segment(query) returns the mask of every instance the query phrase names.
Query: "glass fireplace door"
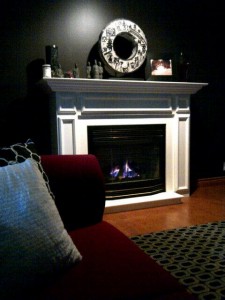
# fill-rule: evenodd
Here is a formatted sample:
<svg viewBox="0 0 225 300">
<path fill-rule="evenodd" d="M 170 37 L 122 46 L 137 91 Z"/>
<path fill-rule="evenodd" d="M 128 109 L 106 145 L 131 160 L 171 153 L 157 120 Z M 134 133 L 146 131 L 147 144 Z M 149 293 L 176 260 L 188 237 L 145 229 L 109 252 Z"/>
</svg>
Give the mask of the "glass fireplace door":
<svg viewBox="0 0 225 300">
<path fill-rule="evenodd" d="M 115 200 L 125 198 L 145 196 L 154 194 L 165 191 L 165 125 L 160 125 L 132 125 L 88 126 L 88 153 L 95 155 L 98 159 L 104 174 L 106 185 L 106 200 Z"/>
</svg>

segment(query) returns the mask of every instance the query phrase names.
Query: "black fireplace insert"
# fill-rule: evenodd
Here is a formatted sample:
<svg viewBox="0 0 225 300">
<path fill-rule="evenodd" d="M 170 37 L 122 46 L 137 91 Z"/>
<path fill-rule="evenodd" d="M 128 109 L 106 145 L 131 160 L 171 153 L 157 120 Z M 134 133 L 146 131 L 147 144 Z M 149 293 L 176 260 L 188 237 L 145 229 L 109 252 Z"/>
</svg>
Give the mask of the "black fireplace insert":
<svg viewBox="0 0 225 300">
<path fill-rule="evenodd" d="M 88 126 L 88 153 L 95 155 L 98 159 L 104 174 L 106 185 L 106 200 L 114 200 L 133 197 L 137 197 L 150 195 L 165 191 L 165 124 L 157 124 L 155 125 L 132 125 Z"/>
</svg>

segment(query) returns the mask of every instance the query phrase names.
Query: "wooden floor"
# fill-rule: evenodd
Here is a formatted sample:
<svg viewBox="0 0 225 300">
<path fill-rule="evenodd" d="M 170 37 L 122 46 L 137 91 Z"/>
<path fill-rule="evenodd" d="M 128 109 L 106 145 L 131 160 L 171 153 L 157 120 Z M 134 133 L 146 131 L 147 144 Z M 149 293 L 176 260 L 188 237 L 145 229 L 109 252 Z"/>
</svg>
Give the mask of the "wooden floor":
<svg viewBox="0 0 225 300">
<path fill-rule="evenodd" d="M 136 235 L 181 227 L 207 223 L 214 221 L 225 220 L 225 182 L 224 179 L 221 181 L 202 181 L 196 191 L 193 192 L 190 197 L 186 197 L 182 199 L 182 204 L 173 205 L 125 212 L 121 212 L 112 214 L 105 214 L 104 219 L 116 227 L 128 237 Z"/>
</svg>

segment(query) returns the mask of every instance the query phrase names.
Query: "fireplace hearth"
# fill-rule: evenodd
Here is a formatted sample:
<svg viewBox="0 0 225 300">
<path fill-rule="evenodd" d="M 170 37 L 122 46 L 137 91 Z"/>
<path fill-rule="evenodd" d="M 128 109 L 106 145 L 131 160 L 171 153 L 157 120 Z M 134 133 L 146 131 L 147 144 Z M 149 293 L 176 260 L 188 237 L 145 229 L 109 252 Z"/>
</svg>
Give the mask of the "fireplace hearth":
<svg viewBox="0 0 225 300">
<path fill-rule="evenodd" d="M 156 194 L 161 192 L 165 192 L 165 125 L 124 125 L 118 126 L 88 126 L 88 153 L 95 154 L 99 161 L 105 177 L 106 185 L 106 200 L 114 200 L 123 198 L 138 197 Z"/>
<path fill-rule="evenodd" d="M 86 154 L 92 152 L 99 158 L 108 185 L 107 198 L 105 212 L 112 212 L 181 203 L 182 196 L 189 195 L 189 171 L 190 157 L 189 152 L 190 144 L 190 101 L 191 95 L 196 93 L 208 83 L 143 81 L 127 80 L 105 80 L 53 78 L 45 78 L 54 93 L 51 101 L 52 117 L 52 145 L 53 153 L 64 154 Z M 103 149 L 90 145 L 88 139 L 89 132 L 104 128 L 110 131 L 102 135 L 106 138 L 103 142 Z M 150 138 L 147 142 L 142 133 L 150 128 L 164 128 L 164 138 L 158 138 L 157 146 L 152 142 L 155 138 Z M 114 147 L 114 139 L 108 142 L 111 129 L 113 136 L 117 136 L 114 131 L 119 128 L 122 133 L 118 138 L 120 142 Z M 132 142 L 126 141 L 127 145 L 123 145 L 124 135 L 129 136 L 127 129 L 135 128 L 136 132 L 131 138 Z M 127 184 L 130 191 L 125 196 L 119 189 L 126 190 Z M 136 192 L 136 184 L 141 191 L 138 196 Z M 159 146 L 164 141 L 164 153 Z M 155 158 L 149 161 L 150 156 Z M 134 146 L 134 140 L 138 143 Z M 99 139 L 97 146 L 101 143 Z"/>
</svg>

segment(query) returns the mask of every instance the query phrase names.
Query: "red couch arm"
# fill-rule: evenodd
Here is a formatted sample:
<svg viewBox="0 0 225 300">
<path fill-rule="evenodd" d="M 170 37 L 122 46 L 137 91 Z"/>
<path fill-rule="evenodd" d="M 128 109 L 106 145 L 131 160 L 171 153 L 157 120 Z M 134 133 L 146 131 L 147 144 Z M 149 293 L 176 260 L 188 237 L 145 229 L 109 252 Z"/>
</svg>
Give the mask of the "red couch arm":
<svg viewBox="0 0 225 300">
<path fill-rule="evenodd" d="M 55 196 L 55 201 L 60 214 L 65 226 L 68 231 L 78 228 L 98 223 L 102 220 L 105 204 L 105 193 L 104 178 L 98 161 L 95 156 L 86 154 L 88 155 L 42 155 L 41 158 L 42 165 L 49 179 L 50 186 L 52 191 Z"/>
</svg>

